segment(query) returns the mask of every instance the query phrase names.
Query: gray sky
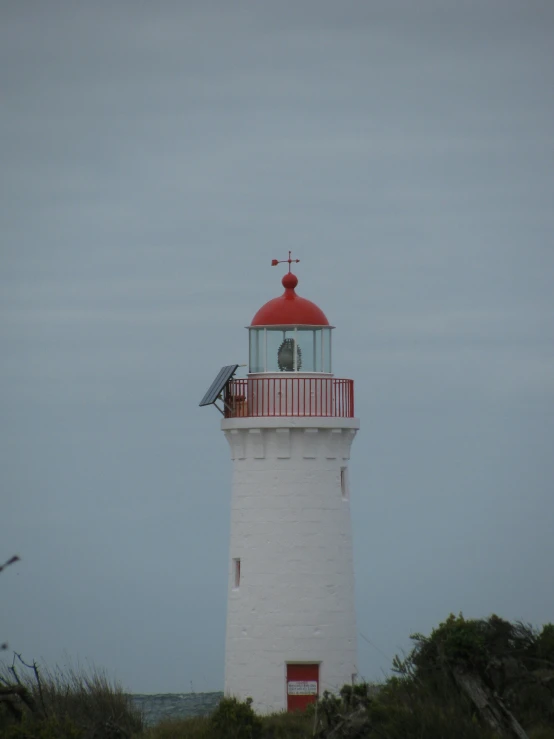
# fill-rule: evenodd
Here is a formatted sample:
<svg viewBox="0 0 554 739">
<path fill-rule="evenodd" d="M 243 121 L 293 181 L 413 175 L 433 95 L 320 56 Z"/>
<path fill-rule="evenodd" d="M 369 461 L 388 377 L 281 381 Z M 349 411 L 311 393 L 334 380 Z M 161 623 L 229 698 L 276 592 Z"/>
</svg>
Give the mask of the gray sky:
<svg viewBox="0 0 554 739">
<path fill-rule="evenodd" d="M 92 661 L 117 675 L 128 690 L 154 692 L 222 689 L 231 463 L 217 413 L 197 405 L 220 365 L 247 361 L 247 324 L 263 302 L 281 293 L 281 271 L 268 265 L 291 249 L 301 258 L 298 293 L 319 303 L 335 326 L 334 374 L 354 378 L 361 431 L 352 448 L 351 479 L 359 631 L 361 674 L 378 679 L 413 631 L 428 631 L 452 611 L 541 623 L 554 619 L 554 499 L 553 197 L 554 187 L 554 4 L 549 0 L 410 0 L 271 2 L 80 2 L 4 0 L 0 3 L 0 225 L 0 469 L 1 479 L 0 560 L 19 553 L 23 561 L 0 576 L 0 637 L 29 659 Z"/>
</svg>

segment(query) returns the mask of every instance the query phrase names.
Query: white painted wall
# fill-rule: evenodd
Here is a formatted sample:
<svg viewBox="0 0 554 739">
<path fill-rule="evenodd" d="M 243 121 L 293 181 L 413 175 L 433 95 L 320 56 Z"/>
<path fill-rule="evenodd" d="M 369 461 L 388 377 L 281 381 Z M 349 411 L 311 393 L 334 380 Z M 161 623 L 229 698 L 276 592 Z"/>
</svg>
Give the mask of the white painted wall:
<svg viewBox="0 0 554 739">
<path fill-rule="evenodd" d="M 350 506 L 341 491 L 341 467 L 347 467 L 351 444 L 359 424 L 358 419 L 334 418 L 265 417 L 224 419 L 222 426 L 231 448 L 233 471 L 225 673 L 225 693 L 242 698 L 252 696 L 255 710 L 264 713 L 286 709 L 286 662 L 320 662 L 320 690 L 337 690 L 357 672 L 357 646 L 354 601 L 354 584 Z M 238 557 L 241 561 L 241 586 L 236 590 L 233 562 Z"/>
</svg>

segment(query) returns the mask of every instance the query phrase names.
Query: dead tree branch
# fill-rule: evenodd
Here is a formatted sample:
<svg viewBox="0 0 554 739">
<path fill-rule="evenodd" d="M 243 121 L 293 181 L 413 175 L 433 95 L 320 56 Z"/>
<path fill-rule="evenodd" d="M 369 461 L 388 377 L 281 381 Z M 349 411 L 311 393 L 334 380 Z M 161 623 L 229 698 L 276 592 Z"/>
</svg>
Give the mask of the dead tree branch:
<svg viewBox="0 0 554 739">
<path fill-rule="evenodd" d="M 501 737 L 508 739 L 529 739 L 527 734 L 513 715 L 506 707 L 499 697 L 488 688 L 477 674 L 468 671 L 457 665 L 452 670 L 453 677 L 460 690 L 468 696 L 477 709 L 483 720 Z"/>
</svg>

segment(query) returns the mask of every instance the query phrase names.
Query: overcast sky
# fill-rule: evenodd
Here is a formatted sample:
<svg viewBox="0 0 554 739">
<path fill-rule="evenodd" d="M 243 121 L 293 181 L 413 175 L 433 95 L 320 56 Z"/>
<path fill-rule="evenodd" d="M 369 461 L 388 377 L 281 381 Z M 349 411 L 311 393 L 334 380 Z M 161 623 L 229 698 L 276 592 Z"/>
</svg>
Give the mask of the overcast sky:
<svg viewBox="0 0 554 739">
<path fill-rule="evenodd" d="M 0 575 L 0 637 L 29 660 L 93 662 L 117 676 L 131 692 L 222 690 L 231 476 L 230 456 L 215 410 L 197 405 L 221 365 L 247 361 L 247 325 L 263 302 L 281 293 L 282 266 L 272 270 L 270 259 L 298 255 L 299 294 L 318 302 L 334 326 L 334 374 L 354 379 L 361 430 L 352 447 L 351 480 L 361 675 L 379 679 L 414 631 L 428 632 L 451 612 L 543 623 L 554 619 L 554 296 L 554 60 L 554 3 L 547 0 L 317 0 L 165 2 L 0 0 L 0 481 L 0 561 L 18 553 L 22 562 Z"/>
</svg>

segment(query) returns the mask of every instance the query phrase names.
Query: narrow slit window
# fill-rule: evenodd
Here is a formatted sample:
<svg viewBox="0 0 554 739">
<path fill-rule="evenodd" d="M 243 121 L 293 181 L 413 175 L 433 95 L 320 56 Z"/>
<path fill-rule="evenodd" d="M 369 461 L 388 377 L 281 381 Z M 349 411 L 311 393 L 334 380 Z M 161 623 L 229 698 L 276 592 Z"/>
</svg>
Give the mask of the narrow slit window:
<svg viewBox="0 0 554 739">
<path fill-rule="evenodd" d="M 348 500 L 349 498 L 348 472 L 348 467 L 341 467 L 340 474 L 341 495 L 343 500 Z"/>
<path fill-rule="evenodd" d="M 238 589 L 240 586 L 241 566 L 241 562 L 240 558 L 235 558 L 233 562 L 234 589 Z"/>
</svg>

